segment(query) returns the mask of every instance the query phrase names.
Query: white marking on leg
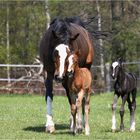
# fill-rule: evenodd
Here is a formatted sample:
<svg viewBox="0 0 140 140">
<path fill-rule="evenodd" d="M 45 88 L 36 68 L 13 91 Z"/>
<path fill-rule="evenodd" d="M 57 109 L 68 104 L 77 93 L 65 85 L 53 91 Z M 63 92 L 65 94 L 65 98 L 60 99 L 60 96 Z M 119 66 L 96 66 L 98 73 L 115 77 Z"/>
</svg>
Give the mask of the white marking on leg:
<svg viewBox="0 0 140 140">
<path fill-rule="evenodd" d="M 48 126 L 54 126 L 54 124 L 52 116 L 48 115 L 46 115 L 47 121 L 46 122 L 46 126 L 45 124 L 46 128 Z"/>
<path fill-rule="evenodd" d="M 135 131 L 135 124 L 134 115 L 131 115 L 130 118 L 130 131 L 133 132 Z"/>
<path fill-rule="evenodd" d="M 90 133 L 90 128 L 89 127 L 85 127 L 85 135 L 87 135 L 87 137 Z"/>
<path fill-rule="evenodd" d="M 116 128 L 116 120 L 115 113 L 113 113 L 112 118 L 112 130 L 115 130 Z"/>
<path fill-rule="evenodd" d="M 70 117 L 70 131 L 73 132 L 74 131 L 73 128 L 74 122 L 72 114 Z"/>
</svg>

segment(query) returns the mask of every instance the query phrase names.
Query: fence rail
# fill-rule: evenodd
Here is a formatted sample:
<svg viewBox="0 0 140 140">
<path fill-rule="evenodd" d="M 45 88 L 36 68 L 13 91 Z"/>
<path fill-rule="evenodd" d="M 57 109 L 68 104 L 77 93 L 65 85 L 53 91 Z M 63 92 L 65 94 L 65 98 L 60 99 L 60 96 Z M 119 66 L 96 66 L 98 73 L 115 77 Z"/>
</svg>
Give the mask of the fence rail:
<svg viewBox="0 0 140 140">
<path fill-rule="evenodd" d="M 40 75 L 43 68 L 43 65 L 39 64 L 29 65 L 25 65 L 19 64 L 21 65 L 11 64 L 0 64 L 0 93 L 2 93 L 6 91 L 8 88 L 8 91 L 15 92 L 39 92 L 41 93 L 45 91 L 44 83 L 44 79 L 43 75 Z M 112 91 L 113 89 L 113 84 L 114 82 L 110 75 L 110 65 L 111 64 L 107 63 L 102 67 L 103 66 L 93 66 L 92 65 L 91 70 L 93 77 L 93 90 L 96 92 Z M 140 90 L 140 62 L 128 62 L 124 63 L 126 68 L 129 70 L 135 73 L 136 73 L 138 80 L 138 87 Z M 63 90 L 63 89 L 60 85 L 58 86 L 54 81 L 55 92 L 56 90 L 62 92 Z M 101 68 L 103 68 L 105 73 L 104 77 L 102 77 L 101 72 Z M 10 77 L 8 77 L 7 72 L 9 69 Z M 8 67 L 10 68 L 7 69 L 7 66 Z M 25 91 L 22 89 L 26 89 Z"/>
</svg>

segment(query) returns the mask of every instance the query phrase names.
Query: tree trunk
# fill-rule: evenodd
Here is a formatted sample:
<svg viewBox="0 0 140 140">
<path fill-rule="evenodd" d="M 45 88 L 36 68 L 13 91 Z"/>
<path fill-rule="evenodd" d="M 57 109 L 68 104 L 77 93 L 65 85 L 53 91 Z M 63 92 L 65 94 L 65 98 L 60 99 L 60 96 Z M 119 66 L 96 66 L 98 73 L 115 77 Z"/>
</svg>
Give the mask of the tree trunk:
<svg viewBox="0 0 140 140">
<path fill-rule="evenodd" d="M 105 79 L 104 74 L 105 76 L 104 71 L 104 60 L 103 47 L 103 41 L 100 37 L 99 41 L 100 53 L 100 59 L 101 73 L 102 84 L 101 84 L 104 88 L 105 84 Z M 99 31 L 103 30 L 101 28 L 101 14 L 99 2 L 100 1 L 96 0 L 96 4 L 98 17 L 98 31 Z"/>
<path fill-rule="evenodd" d="M 10 60 L 9 56 L 10 58 L 10 53 L 9 48 L 10 44 L 9 41 L 10 43 L 9 38 L 9 5 L 7 1 L 7 6 L 6 11 L 7 15 L 6 22 L 6 39 L 7 53 L 7 74 L 8 84 L 10 84 L 10 67 L 9 66 Z"/>
<path fill-rule="evenodd" d="M 104 58 L 103 51 L 103 41 L 100 37 L 99 41 L 100 51 L 101 58 L 100 56 L 101 71 L 102 78 L 104 78 L 104 60 L 103 56 Z M 96 4 L 98 17 L 98 31 L 101 31 L 101 18 L 100 7 L 99 2 L 100 1 L 96 0 Z"/>
<path fill-rule="evenodd" d="M 46 19 L 47 20 L 46 23 L 46 29 L 48 29 L 50 25 L 50 17 L 48 5 L 48 0 L 45 0 L 45 7 Z"/>
</svg>

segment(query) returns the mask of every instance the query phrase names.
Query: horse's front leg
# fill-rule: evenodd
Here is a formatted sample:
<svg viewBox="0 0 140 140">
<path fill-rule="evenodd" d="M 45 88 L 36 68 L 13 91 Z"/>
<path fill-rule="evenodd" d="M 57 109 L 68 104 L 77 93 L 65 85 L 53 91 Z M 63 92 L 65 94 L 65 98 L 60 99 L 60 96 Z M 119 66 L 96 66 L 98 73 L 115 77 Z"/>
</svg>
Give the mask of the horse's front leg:
<svg viewBox="0 0 140 140">
<path fill-rule="evenodd" d="M 116 119 L 115 112 L 118 98 L 120 97 L 115 93 L 114 96 L 114 100 L 112 106 L 112 132 L 115 132 L 116 128 Z"/>
<path fill-rule="evenodd" d="M 46 112 L 47 110 L 46 117 L 47 118 L 46 125 L 45 124 L 46 127 L 46 132 L 53 133 L 55 130 L 55 128 L 52 116 L 52 106 L 53 96 L 52 92 L 53 88 L 53 78 L 52 77 L 48 75 L 48 76 L 45 82 L 46 90 L 46 96 L 45 94 L 46 102 Z"/>
<path fill-rule="evenodd" d="M 124 124 L 123 120 L 124 116 L 124 106 L 127 99 L 128 95 L 126 92 L 124 96 L 122 96 L 122 104 L 120 110 L 121 123 L 120 124 L 120 131 L 123 132 L 124 130 Z"/>
<path fill-rule="evenodd" d="M 66 82 L 67 84 L 67 81 L 64 81 L 62 84 L 66 91 L 66 94 L 71 108 L 72 102 L 71 104 L 71 99 L 69 91 L 69 87 L 68 89 Z M 73 131 L 73 117 L 71 113 L 70 120 L 70 130 Z"/>
</svg>

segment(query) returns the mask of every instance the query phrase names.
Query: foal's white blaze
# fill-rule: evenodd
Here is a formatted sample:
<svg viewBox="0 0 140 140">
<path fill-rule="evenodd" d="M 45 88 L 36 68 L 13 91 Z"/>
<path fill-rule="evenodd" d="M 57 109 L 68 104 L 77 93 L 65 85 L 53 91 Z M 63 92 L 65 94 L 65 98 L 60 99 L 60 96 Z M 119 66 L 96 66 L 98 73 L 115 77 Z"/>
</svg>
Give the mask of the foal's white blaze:
<svg viewBox="0 0 140 140">
<path fill-rule="evenodd" d="M 112 76 L 116 75 L 115 74 L 115 70 L 114 72 L 115 68 L 120 64 L 118 62 L 114 62 L 112 63 L 113 71 Z"/>
<path fill-rule="evenodd" d="M 75 56 L 71 55 L 68 59 L 69 65 L 68 66 L 68 70 L 66 71 L 71 72 L 72 71 L 71 66 L 72 68 L 73 62 L 73 57 Z"/>
<path fill-rule="evenodd" d="M 60 57 L 60 64 L 59 73 L 59 77 L 62 77 L 64 72 L 65 62 L 65 60 L 67 56 L 67 48 L 69 51 L 69 47 L 68 46 L 64 44 L 61 44 L 57 46 L 56 49 L 57 50 Z"/>
</svg>

